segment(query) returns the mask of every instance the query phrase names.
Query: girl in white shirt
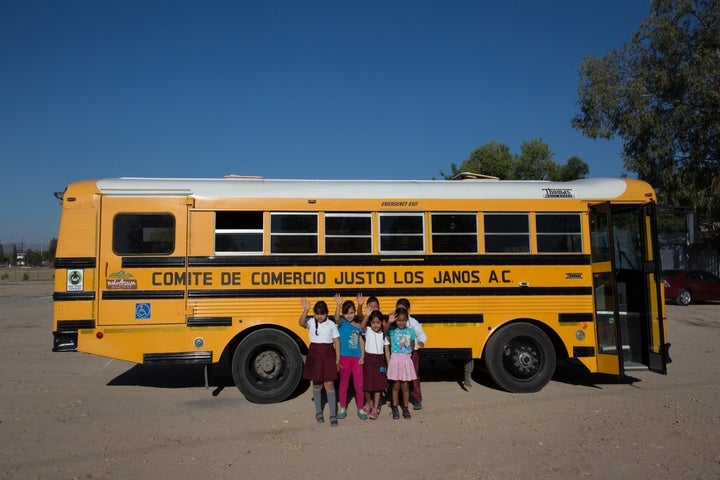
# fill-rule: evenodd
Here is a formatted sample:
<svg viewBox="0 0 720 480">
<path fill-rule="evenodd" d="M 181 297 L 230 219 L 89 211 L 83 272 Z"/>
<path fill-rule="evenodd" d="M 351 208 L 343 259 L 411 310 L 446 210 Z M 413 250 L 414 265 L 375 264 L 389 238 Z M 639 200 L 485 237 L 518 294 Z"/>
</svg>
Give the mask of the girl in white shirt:
<svg viewBox="0 0 720 480">
<path fill-rule="evenodd" d="M 307 315 L 310 307 L 309 301 L 303 297 L 300 302 L 303 307 L 303 311 L 299 319 L 299 325 L 309 330 L 310 345 L 303 371 L 303 378 L 311 381 L 313 385 L 313 397 L 316 413 L 316 419 L 318 423 L 324 423 L 322 399 L 322 388 L 325 387 L 330 413 L 330 426 L 338 426 L 336 394 L 334 388 L 334 382 L 337 378 L 340 362 L 340 353 L 339 332 L 336 323 L 328 320 L 328 307 L 324 301 L 317 301 L 313 308 L 314 316 L 308 319 Z"/>
<path fill-rule="evenodd" d="M 380 413 L 380 401 L 381 393 L 389 388 L 386 374 L 388 361 L 384 346 L 387 342 L 383 329 L 383 316 L 379 310 L 374 310 L 362 323 L 365 327 L 365 360 L 363 366 L 365 404 L 363 409 L 371 420 L 377 419 Z"/>
</svg>

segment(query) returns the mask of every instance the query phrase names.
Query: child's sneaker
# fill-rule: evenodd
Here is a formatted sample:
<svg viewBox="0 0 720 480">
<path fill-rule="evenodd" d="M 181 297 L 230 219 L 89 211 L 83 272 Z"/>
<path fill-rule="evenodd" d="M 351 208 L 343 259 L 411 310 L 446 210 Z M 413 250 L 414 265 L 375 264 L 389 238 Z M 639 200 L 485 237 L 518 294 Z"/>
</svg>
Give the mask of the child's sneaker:
<svg viewBox="0 0 720 480">
<path fill-rule="evenodd" d="M 362 409 L 368 415 L 370 414 L 373 408 L 373 402 L 366 402 Z"/>
<path fill-rule="evenodd" d="M 362 409 L 358 409 L 357 411 L 358 417 L 362 420 L 364 420 L 368 418 L 368 414 Z"/>
<path fill-rule="evenodd" d="M 372 420 L 376 420 L 378 418 L 380 413 L 379 409 L 375 408 L 373 408 L 369 414 L 369 418 Z"/>
<path fill-rule="evenodd" d="M 410 419 L 411 417 L 408 407 L 402 407 L 402 414 L 404 419 Z"/>
<path fill-rule="evenodd" d="M 392 416 L 393 419 L 395 420 L 400 418 L 399 412 L 397 406 L 391 406 Z"/>
<path fill-rule="evenodd" d="M 336 417 L 331 416 L 330 419 L 330 424 L 332 427 L 336 427 L 338 426 L 338 422 Z"/>
<path fill-rule="evenodd" d="M 342 407 L 338 409 L 337 415 L 337 419 L 342 419 L 346 418 L 347 414 L 347 412 L 346 408 Z"/>
</svg>

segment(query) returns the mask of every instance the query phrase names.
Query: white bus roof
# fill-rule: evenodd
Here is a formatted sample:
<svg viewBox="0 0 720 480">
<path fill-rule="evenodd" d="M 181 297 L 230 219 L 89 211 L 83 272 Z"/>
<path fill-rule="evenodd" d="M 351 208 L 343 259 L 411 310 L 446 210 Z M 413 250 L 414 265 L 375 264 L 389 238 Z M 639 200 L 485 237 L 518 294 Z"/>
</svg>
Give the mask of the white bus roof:
<svg viewBox="0 0 720 480">
<path fill-rule="evenodd" d="M 97 180 L 97 187 L 102 194 L 112 196 L 160 196 L 177 195 L 207 198 L 377 198 L 514 199 L 552 198 L 615 199 L 627 191 L 630 182 L 643 183 L 636 180 L 613 178 L 582 179 L 566 182 L 534 181 L 506 181 L 486 179 L 446 180 L 336 180 L 310 179 L 265 179 L 257 177 L 243 177 L 232 176 L 225 178 L 142 178 L 126 177 Z"/>
</svg>

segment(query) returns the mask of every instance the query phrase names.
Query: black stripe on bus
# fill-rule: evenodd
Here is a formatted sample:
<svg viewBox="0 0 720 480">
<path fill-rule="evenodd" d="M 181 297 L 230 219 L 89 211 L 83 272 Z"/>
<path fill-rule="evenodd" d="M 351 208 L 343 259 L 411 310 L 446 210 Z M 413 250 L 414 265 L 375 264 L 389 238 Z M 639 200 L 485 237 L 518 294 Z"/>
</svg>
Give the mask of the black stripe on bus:
<svg viewBox="0 0 720 480">
<path fill-rule="evenodd" d="M 96 261 L 95 257 L 84 257 L 82 258 L 56 258 L 53 263 L 55 269 L 67 269 L 90 268 L 96 268 Z"/>
<path fill-rule="evenodd" d="M 53 292 L 53 301 L 90 301 L 95 299 L 95 291 L 86 291 L 82 292 Z"/>
<path fill-rule="evenodd" d="M 592 313 L 559 313 L 558 316 L 558 322 L 562 324 L 563 323 L 572 323 L 589 322 L 593 322 L 594 318 Z"/>
<path fill-rule="evenodd" d="M 554 296 L 566 295 L 573 296 L 592 295 L 592 287 L 474 287 L 452 288 L 429 288 L 400 286 L 393 288 L 364 288 L 375 296 L 415 297 L 422 296 L 533 296 L 539 295 Z M 310 294 L 332 295 L 339 293 L 344 296 L 353 296 L 357 294 L 357 290 L 341 289 L 332 289 L 331 287 L 315 288 L 307 288 L 297 289 L 230 289 L 188 290 L 188 298 L 198 299 L 217 298 L 273 298 L 306 296 Z"/>
<path fill-rule="evenodd" d="M 216 326 L 232 326 L 232 317 L 187 317 L 187 325 L 193 327 Z"/>
<path fill-rule="evenodd" d="M 291 266 L 295 267 L 312 266 L 353 266 L 392 265 L 404 266 L 427 265 L 465 266 L 480 265 L 492 265 L 496 266 L 513 265 L 590 265 L 590 256 L 581 254 L 553 255 L 538 254 L 500 255 L 485 255 L 418 255 L 396 256 L 358 255 L 285 255 L 211 256 L 193 256 L 188 258 L 188 267 L 230 267 L 253 266 L 280 267 Z"/>
<path fill-rule="evenodd" d="M 57 322 L 57 332 L 66 332 L 73 331 L 77 332 L 77 330 L 82 329 L 94 329 L 96 324 L 95 319 L 88 319 L 84 320 L 61 320 Z"/>
<path fill-rule="evenodd" d="M 185 257 L 123 257 L 121 263 L 122 268 L 160 268 L 164 267 L 169 268 L 181 268 L 185 266 Z"/>
<path fill-rule="evenodd" d="M 573 346 L 573 352 L 572 357 L 576 358 L 585 357 L 595 357 L 595 348 L 592 346 Z"/>
<path fill-rule="evenodd" d="M 152 365 L 177 364 L 207 364 L 212 363 L 212 352 L 208 351 L 202 351 L 198 352 L 185 352 L 163 353 L 147 353 L 143 354 L 143 364 Z"/>
<path fill-rule="evenodd" d="M 472 360 L 472 348 L 422 348 L 418 350 L 420 357 L 434 359 L 459 359 Z"/>
<path fill-rule="evenodd" d="M 141 300 L 164 299 L 184 299 L 184 290 L 107 290 L 102 292 L 102 300 Z"/>
<path fill-rule="evenodd" d="M 421 319 L 423 324 L 467 324 L 484 323 L 484 315 L 480 313 L 478 314 L 442 314 L 438 315 L 434 314 L 423 314 Z"/>
</svg>

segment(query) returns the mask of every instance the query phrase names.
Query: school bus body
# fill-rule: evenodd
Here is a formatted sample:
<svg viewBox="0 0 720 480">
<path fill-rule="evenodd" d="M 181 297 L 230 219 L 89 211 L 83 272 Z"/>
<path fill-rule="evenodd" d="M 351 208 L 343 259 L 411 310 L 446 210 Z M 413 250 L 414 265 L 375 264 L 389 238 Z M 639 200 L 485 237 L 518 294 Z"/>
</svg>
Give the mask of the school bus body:
<svg viewBox="0 0 720 480">
<path fill-rule="evenodd" d="M 353 299 L 358 292 L 379 297 L 382 311 L 389 311 L 400 296 L 412 301 L 412 314 L 421 321 L 430 339 L 423 355 L 466 360 L 483 359 L 493 379 L 506 391 L 537 391 L 550 380 L 557 359 L 572 358 L 592 372 L 622 374 L 627 368 L 647 368 L 664 374 L 668 360 L 654 218 L 654 193 L 647 183 L 625 179 L 591 179 L 564 183 L 473 180 L 451 181 L 350 181 L 268 180 L 256 178 L 194 179 L 149 179 L 123 178 L 72 183 L 65 190 L 55 266 L 54 351 L 80 351 L 138 363 L 217 363 L 227 358 L 239 389 L 253 402 L 272 402 L 286 399 L 299 384 L 302 356 L 307 350 L 307 332 L 298 326 L 299 298 L 325 299 L 332 308 L 335 292 Z"/>
</svg>

